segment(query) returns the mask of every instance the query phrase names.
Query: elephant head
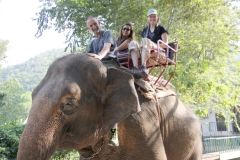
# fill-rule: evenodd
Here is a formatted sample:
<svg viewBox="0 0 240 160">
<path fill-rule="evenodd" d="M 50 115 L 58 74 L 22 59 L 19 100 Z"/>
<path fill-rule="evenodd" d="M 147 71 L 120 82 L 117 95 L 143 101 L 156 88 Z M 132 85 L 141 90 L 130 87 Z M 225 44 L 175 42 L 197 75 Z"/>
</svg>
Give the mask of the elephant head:
<svg viewBox="0 0 240 160">
<path fill-rule="evenodd" d="M 50 159 L 51 155 L 59 148 L 68 149 L 74 149 L 79 150 L 86 147 L 95 145 L 101 138 L 105 136 L 114 124 L 121 121 L 132 114 L 141 110 L 139 104 L 132 76 L 117 69 L 108 69 L 98 60 L 82 54 L 73 54 L 61 58 L 52 63 L 43 79 L 32 93 L 32 104 L 27 123 L 20 140 L 19 148 L 17 158 L 18 160 L 37 159 Z"/>
</svg>

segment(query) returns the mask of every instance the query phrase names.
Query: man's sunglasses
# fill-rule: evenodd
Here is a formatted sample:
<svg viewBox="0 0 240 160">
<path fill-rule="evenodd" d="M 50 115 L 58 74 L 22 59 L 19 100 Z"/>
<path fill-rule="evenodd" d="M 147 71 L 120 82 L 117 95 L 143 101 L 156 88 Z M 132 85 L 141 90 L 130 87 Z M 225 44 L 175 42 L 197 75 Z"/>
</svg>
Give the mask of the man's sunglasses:
<svg viewBox="0 0 240 160">
<path fill-rule="evenodd" d="M 122 30 L 130 31 L 132 29 L 126 28 L 122 28 Z"/>
</svg>

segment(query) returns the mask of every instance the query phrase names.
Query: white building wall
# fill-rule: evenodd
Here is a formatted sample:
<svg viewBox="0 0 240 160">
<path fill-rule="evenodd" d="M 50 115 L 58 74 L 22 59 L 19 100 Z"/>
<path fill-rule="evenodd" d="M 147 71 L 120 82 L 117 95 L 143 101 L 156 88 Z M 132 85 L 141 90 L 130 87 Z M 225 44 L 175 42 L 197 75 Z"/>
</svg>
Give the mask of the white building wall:
<svg viewBox="0 0 240 160">
<path fill-rule="evenodd" d="M 203 119 L 200 120 L 201 124 L 202 133 L 204 137 L 207 136 L 211 137 L 220 136 L 228 136 L 235 135 L 237 134 L 233 132 L 233 127 L 234 126 L 230 125 L 231 126 L 226 128 L 226 131 L 218 131 L 216 119 L 216 115 L 215 111 L 210 111 L 212 112 L 209 112 L 208 116 Z"/>
</svg>

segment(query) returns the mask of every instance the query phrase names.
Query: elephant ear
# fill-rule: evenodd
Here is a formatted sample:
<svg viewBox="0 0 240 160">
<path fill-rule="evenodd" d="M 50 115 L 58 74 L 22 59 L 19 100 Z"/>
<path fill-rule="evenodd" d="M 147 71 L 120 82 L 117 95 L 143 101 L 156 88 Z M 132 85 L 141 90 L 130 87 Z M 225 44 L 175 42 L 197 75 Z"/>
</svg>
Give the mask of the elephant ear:
<svg viewBox="0 0 240 160">
<path fill-rule="evenodd" d="M 132 114 L 141 111 L 141 109 L 139 103 L 138 96 L 134 85 L 134 81 L 133 77 L 129 74 L 119 70 L 113 68 L 109 68 L 107 71 L 107 80 L 106 91 L 105 93 L 103 102 L 104 106 L 104 111 L 103 115 L 104 123 L 103 130 L 105 135 L 111 128 L 115 124 L 126 118 Z"/>
</svg>

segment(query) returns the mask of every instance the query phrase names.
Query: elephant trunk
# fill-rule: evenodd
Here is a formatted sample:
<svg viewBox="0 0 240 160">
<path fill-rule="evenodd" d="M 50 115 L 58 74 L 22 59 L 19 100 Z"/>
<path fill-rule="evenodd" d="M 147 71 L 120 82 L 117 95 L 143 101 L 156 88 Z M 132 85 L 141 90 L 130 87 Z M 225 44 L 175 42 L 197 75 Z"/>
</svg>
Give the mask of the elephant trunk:
<svg viewBox="0 0 240 160">
<path fill-rule="evenodd" d="M 21 138 L 21 141 L 19 147 L 17 156 L 17 160 L 39 160 L 46 159 L 44 160 L 50 159 L 52 153 L 51 149 L 47 148 L 43 145 L 39 145 L 39 143 L 37 139 L 37 137 L 30 137 L 23 134 Z"/>
<path fill-rule="evenodd" d="M 38 160 L 46 159 L 44 160 L 50 159 L 51 156 L 54 152 L 56 150 L 53 144 L 53 143 L 49 137 L 49 135 L 44 134 L 42 135 L 38 134 L 34 134 L 37 132 L 32 132 L 32 131 L 31 127 L 25 126 L 27 127 L 24 131 L 21 137 L 18 151 L 17 158 L 19 160 Z"/>
<path fill-rule="evenodd" d="M 51 155 L 57 150 L 57 147 L 59 143 L 60 136 L 60 132 L 57 132 L 58 126 L 60 122 L 58 115 L 58 114 L 54 116 L 55 115 L 45 114 L 48 113 L 52 113 L 50 112 L 49 111 L 49 107 L 45 107 L 41 106 L 41 107 L 32 106 L 28 119 L 28 121 L 21 137 L 18 151 L 17 158 L 19 160 L 40 160 L 44 159 L 45 160 L 50 159 Z M 46 108 L 48 108 L 48 111 L 46 111 Z"/>
</svg>

